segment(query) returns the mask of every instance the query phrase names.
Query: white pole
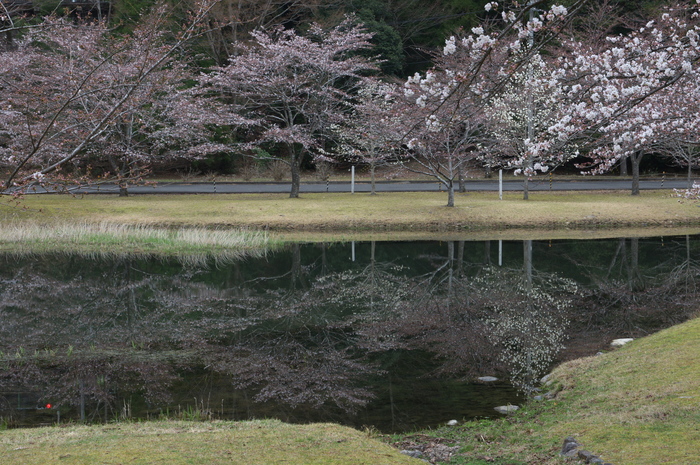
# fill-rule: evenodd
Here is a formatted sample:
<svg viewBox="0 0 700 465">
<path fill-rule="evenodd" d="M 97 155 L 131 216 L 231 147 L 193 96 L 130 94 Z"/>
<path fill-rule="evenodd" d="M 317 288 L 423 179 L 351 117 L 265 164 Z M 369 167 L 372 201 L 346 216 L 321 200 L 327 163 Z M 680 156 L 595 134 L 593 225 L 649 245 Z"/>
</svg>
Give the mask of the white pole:
<svg viewBox="0 0 700 465">
<path fill-rule="evenodd" d="M 502 240 L 499 240 L 498 253 L 499 251 L 498 265 L 501 266 L 502 266 Z"/>
<path fill-rule="evenodd" d="M 354 194 L 355 190 L 355 166 L 352 166 L 351 169 L 351 193 Z"/>
<path fill-rule="evenodd" d="M 502 200 L 503 196 L 503 191 L 502 193 L 503 187 L 503 178 L 502 169 L 499 169 L 499 200 Z"/>
<path fill-rule="evenodd" d="M 351 261 L 354 262 L 355 262 L 355 243 L 353 240 L 351 243 Z"/>
</svg>

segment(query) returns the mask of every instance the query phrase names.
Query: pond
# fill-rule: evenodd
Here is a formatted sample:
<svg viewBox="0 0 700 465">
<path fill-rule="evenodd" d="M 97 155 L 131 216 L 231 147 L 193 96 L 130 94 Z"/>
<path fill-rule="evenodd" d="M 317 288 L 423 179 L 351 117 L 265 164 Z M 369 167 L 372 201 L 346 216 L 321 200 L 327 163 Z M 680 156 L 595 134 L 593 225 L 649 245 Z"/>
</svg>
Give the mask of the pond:
<svg viewBox="0 0 700 465">
<path fill-rule="evenodd" d="M 608 350 L 611 339 L 642 336 L 688 319 L 698 309 L 700 236 L 680 236 L 604 240 L 404 242 L 297 244 L 239 261 L 135 257 L 89 257 L 77 255 L 1 255 L 0 265 L 0 423 L 12 427 L 71 421 L 102 422 L 128 418 L 205 418 L 226 419 L 277 418 L 290 422 L 329 421 L 387 432 L 409 431 L 463 419 L 499 416 L 493 407 L 517 403 L 536 392 L 539 378 L 562 361 Z M 488 375 L 498 381 L 478 380 Z"/>
</svg>

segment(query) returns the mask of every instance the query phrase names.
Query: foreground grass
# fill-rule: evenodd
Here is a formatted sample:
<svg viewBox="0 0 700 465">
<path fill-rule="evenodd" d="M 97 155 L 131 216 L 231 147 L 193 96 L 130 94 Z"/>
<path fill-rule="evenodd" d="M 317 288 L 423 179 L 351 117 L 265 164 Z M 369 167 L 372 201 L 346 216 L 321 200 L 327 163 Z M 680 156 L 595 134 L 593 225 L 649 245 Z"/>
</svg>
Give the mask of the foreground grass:
<svg viewBox="0 0 700 465">
<path fill-rule="evenodd" d="M 333 239 L 342 239 L 356 233 L 374 234 L 386 238 L 424 232 L 447 234 L 479 234 L 484 232 L 525 231 L 594 231 L 608 231 L 612 228 L 645 228 L 700 227 L 700 211 L 694 203 L 681 204 L 667 191 L 646 191 L 640 196 L 634 197 L 624 192 L 534 192 L 529 201 L 522 201 L 520 193 L 507 193 L 501 202 L 495 193 L 478 193 L 458 194 L 455 208 L 445 208 L 446 197 L 445 193 L 385 193 L 375 196 L 364 194 L 307 194 L 298 199 L 290 199 L 284 194 L 192 195 L 147 195 L 124 198 L 100 195 L 75 198 L 64 195 L 42 195 L 28 196 L 22 201 L 22 210 L 5 206 L 0 209 L 0 218 L 3 222 L 28 220 L 104 222 L 166 226 L 232 227 L 274 231 L 279 237 L 295 239 L 309 236 L 309 232 L 332 235 Z"/>
<path fill-rule="evenodd" d="M 498 421 L 469 422 L 454 428 L 446 428 L 404 438 L 403 442 L 431 442 L 437 437 L 462 446 L 462 454 L 453 458 L 450 463 L 469 464 L 552 464 L 571 463 L 558 456 L 564 437 L 573 436 L 588 450 L 616 465 L 700 464 L 697 446 L 700 442 L 700 318 L 636 341 L 616 351 L 567 363 L 556 369 L 552 374 L 560 391 L 555 400 L 531 404 L 511 417 Z"/>
<path fill-rule="evenodd" d="M 171 465 L 190 464 L 314 464 L 343 465 L 348 464 L 389 464 L 393 465 L 421 463 L 370 437 L 366 433 L 332 424 L 321 424 L 292 426 L 278 421 L 218 422 L 155 421 L 144 423 L 128 423 L 98 426 L 75 426 L 9 430 L 0 432 L 0 454 L 2 465 L 89 464 L 143 464 L 166 463 Z"/>
</svg>

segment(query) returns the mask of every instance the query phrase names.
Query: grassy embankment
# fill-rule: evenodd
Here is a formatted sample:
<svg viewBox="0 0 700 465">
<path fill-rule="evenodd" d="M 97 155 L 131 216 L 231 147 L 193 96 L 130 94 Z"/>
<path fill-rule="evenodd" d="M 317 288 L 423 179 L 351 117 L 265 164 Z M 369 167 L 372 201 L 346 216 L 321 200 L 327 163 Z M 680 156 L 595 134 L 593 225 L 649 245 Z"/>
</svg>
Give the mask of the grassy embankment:
<svg viewBox="0 0 700 465">
<path fill-rule="evenodd" d="M 389 446 L 369 437 L 366 433 L 330 424 L 320 424 L 292 426 L 278 421 L 218 422 L 153 421 L 144 423 L 125 423 L 112 425 L 55 427 L 4 431 L 0 435 L 0 460 L 3 465 L 92 464 L 208 464 L 318 464 L 341 465 L 358 464 L 397 465 L 417 462 Z"/>
<path fill-rule="evenodd" d="M 446 197 L 445 193 L 388 193 L 372 196 L 365 194 L 308 194 L 299 199 L 288 199 L 285 194 L 136 196 L 125 198 L 113 196 L 89 196 L 82 198 L 63 196 L 28 196 L 23 202 L 24 210 L 6 207 L 0 208 L 0 220 L 4 223 L 30 220 L 45 223 L 78 222 L 142 225 L 173 227 L 238 228 L 270 231 L 274 239 L 293 240 L 401 239 L 427 237 L 472 239 L 545 238 L 667 234 L 669 228 L 686 228 L 681 233 L 697 231 L 700 227 L 700 211 L 694 203 L 680 203 L 667 191 L 647 191 L 635 198 L 624 192 L 560 192 L 532 193 L 530 201 L 522 201 L 520 193 L 507 193 L 501 202 L 495 193 L 471 193 L 458 195 L 456 208 L 445 208 Z"/>
<path fill-rule="evenodd" d="M 448 443 L 460 444 L 467 455 L 453 459 L 453 463 L 476 465 L 496 464 L 553 464 L 568 463 L 557 456 L 565 437 L 574 436 L 587 450 L 616 465 L 653 465 L 662 464 L 685 465 L 700 464 L 697 446 L 700 442 L 700 319 L 696 319 L 636 341 L 618 350 L 599 356 L 575 360 L 558 367 L 553 373 L 555 384 L 561 390 L 554 401 L 533 403 L 513 416 L 501 421 L 470 422 L 455 428 L 444 428 L 408 439 L 427 441 L 429 437 L 448 438 Z"/>
</svg>

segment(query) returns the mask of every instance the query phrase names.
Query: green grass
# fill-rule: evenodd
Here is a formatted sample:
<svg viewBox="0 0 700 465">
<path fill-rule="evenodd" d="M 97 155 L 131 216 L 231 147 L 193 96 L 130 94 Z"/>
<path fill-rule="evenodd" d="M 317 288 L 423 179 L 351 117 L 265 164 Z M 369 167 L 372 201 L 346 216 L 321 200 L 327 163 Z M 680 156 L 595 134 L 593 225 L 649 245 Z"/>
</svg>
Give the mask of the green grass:
<svg viewBox="0 0 700 465">
<path fill-rule="evenodd" d="M 148 464 L 167 463 L 171 465 L 190 464 L 325 464 L 334 465 L 357 464 L 413 464 L 421 462 L 403 455 L 389 446 L 369 437 L 366 433 L 332 424 L 290 425 L 278 421 L 212 422 L 155 421 L 143 423 L 123 423 L 99 426 L 73 426 L 10 430 L 0 432 L 0 455 L 3 465 L 88 464 Z"/>
<path fill-rule="evenodd" d="M 700 211 L 694 203 L 680 203 L 667 191 L 647 191 L 635 197 L 623 192 L 535 192 L 529 201 L 523 201 L 518 193 L 507 193 L 502 201 L 493 193 L 458 194 L 455 208 L 445 207 L 446 193 L 386 193 L 375 196 L 364 194 L 307 194 L 298 199 L 289 199 L 285 194 L 195 195 L 147 195 L 124 198 L 97 195 L 78 198 L 61 195 L 27 196 L 23 201 L 23 209 L 5 207 L 0 210 L 0 220 L 56 222 L 75 221 L 186 227 L 218 227 L 269 230 L 282 239 L 308 237 L 308 233 L 332 235 L 336 240 L 352 234 L 382 235 L 387 238 L 425 233 L 482 235 L 488 233 L 548 231 L 550 237 L 568 231 L 582 231 L 584 236 L 619 229 L 690 227 L 696 230 L 700 225 Z"/>
<path fill-rule="evenodd" d="M 561 390 L 554 401 L 533 402 L 517 413 L 503 420 L 469 422 L 454 428 L 441 428 L 420 436 L 423 442 L 439 437 L 462 446 L 462 454 L 449 463 L 462 464 L 554 464 L 569 463 L 558 456 L 564 437 L 574 436 L 583 447 L 615 465 L 700 464 L 697 446 L 700 442 L 700 318 L 633 342 L 622 348 L 599 356 L 576 360 L 563 365 L 554 370 L 555 387 Z"/>
</svg>

